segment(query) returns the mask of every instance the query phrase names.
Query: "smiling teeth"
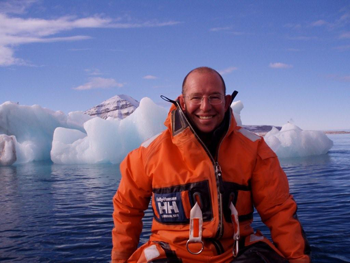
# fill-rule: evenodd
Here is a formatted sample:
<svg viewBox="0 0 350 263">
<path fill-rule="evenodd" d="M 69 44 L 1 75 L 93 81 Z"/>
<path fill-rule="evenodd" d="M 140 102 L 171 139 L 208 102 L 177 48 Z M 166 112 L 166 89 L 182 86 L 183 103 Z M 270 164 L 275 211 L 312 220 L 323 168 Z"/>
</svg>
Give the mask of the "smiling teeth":
<svg viewBox="0 0 350 263">
<path fill-rule="evenodd" d="M 200 119 L 210 119 L 213 117 L 211 116 L 199 116 Z"/>
</svg>

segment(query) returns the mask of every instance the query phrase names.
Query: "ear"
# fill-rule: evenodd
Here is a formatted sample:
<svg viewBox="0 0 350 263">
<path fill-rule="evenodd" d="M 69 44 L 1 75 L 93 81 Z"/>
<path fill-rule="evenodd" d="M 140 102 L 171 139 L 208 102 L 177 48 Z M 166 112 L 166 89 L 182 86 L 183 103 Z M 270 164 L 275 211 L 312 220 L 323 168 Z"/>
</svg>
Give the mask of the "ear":
<svg viewBox="0 0 350 263">
<path fill-rule="evenodd" d="M 182 109 L 184 112 L 186 110 L 185 101 L 182 93 L 179 97 L 179 102 Z"/>
<path fill-rule="evenodd" d="M 232 101 L 232 96 L 230 95 L 226 95 L 225 98 L 225 113 L 231 105 Z"/>
</svg>

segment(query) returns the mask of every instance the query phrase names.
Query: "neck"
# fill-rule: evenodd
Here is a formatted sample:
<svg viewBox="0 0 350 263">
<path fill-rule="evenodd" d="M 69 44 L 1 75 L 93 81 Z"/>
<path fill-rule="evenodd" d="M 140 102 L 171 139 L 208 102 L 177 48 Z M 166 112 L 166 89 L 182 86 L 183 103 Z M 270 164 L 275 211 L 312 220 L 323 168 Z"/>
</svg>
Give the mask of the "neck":
<svg viewBox="0 0 350 263">
<path fill-rule="evenodd" d="M 217 127 L 212 131 L 208 133 L 204 133 L 199 130 L 192 124 L 192 126 L 199 137 L 203 142 L 209 150 L 213 157 L 215 157 L 216 156 L 217 148 L 220 142 L 224 135 L 227 131 L 229 126 L 230 111 L 227 111 L 223 120 L 218 127 Z"/>
</svg>

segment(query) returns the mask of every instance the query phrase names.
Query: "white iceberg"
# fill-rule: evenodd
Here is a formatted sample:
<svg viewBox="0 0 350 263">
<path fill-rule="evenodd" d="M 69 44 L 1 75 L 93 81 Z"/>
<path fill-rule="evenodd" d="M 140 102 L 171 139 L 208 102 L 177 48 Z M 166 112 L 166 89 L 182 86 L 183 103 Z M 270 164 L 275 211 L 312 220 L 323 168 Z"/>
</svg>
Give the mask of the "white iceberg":
<svg viewBox="0 0 350 263">
<path fill-rule="evenodd" d="M 84 123 L 84 129 L 86 134 L 75 130 L 62 128 L 57 128 L 54 133 L 51 154 L 51 160 L 55 163 L 63 164 L 86 163 L 119 163 L 125 157 L 127 153 L 136 148 L 144 141 L 165 129 L 163 123 L 166 117 L 167 113 L 166 109 L 157 105 L 148 98 L 143 98 L 140 102 L 139 106 L 131 115 L 124 119 L 117 119 L 109 118 L 106 120 L 99 118 L 94 118 Z"/>
<path fill-rule="evenodd" d="M 301 157 L 305 157 L 309 156 L 326 154 L 333 145 L 333 143 L 322 131 L 317 131 L 303 130 L 294 124 L 292 123 L 288 123 L 283 125 L 280 131 L 276 127 L 266 134 L 264 138 L 266 142 L 270 147 L 280 158 Z"/>
<path fill-rule="evenodd" d="M 16 141 L 15 136 L 9 136 L 4 134 L 0 134 L 0 165 L 4 166 L 8 165 L 12 165 L 17 159 L 16 150 Z"/>
<path fill-rule="evenodd" d="M 7 102 L 0 105 L 0 165 L 9 165 L 44 160 L 51 160 L 56 163 L 63 164 L 88 163 L 119 163 L 132 150 L 138 147 L 143 142 L 159 133 L 165 129 L 164 123 L 168 110 L 155 104 L 150 98 L 143 98 L 138 108 L 128 117 L 121 119 L 92 117 L 82 112 L 72 112 L 67 115 L 60 111 L 53 111 L 36 105 L 30 106 L 19 105 L 15 103 Z M 301 157 L 325 154 L 332 146 L 332 141 L 321 131 L 304 131 L 289 122 L 280 131 L 273 129 L 265 135 L 265 139 L 268 144 L 276 153 L 280 157 Z M 242 102 L 238 101 L 231 104 L 238 125 L 242 126 L 240 113 L 243 108 Z"/>
<path fill-rule="evenodd" d="M 26 106 L 11 102 L 6 102 L 0 105 L 0 134 L 9 135 L 13 135 L 15 143 L 16 163 L 24 163 L 33 161 L 50 160 L 50 153 L 54 130 L 58 127 L 74 128 L 84 132 L 83 126 L 76 119 L 92 118 L 91 117 L 80 112 L 70 114 L 75 118 L 71 118 L 60 111 L 54 111 L 38 106 L 40 105 Z"/>
</svg>

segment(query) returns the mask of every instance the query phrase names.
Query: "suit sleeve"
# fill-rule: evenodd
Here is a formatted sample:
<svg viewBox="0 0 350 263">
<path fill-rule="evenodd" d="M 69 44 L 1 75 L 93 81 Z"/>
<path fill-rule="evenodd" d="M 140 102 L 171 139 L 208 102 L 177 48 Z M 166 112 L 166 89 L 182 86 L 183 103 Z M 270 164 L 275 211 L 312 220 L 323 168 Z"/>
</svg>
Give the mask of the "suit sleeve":
<svg viewBox="0 0 350 263">
<path fill-rule="evenodd" d="M 274 244 L 289 261 L 295 263 L 300 262 L 310 262 L 310 248 L 304 232 L 296 214 L 297 210 L 297 205 L 289 191 L 289 185 L 286 175 L 280 166 L 278 159 L 274 152 L 270 149 L 263 139 L 259 143 L 257 160 L 252 179 L 253 200 L 256 208 L 261 217 L 262 221 L 269 227 Z"/>
<path fill-rule="evenodd" d="M 144 213 L 148 206 L 151 194 L 151 185 L 144 171 L 144 166 L 142 156 L 142 151 L 139 147 L 139 149 L 132 151 L 123 161 L 120 166 L 121 174 L 122 178 L 117 191 L 113 199 L 114 212 L 113 213 L 114 226 L 112 233 L 113 248 L 111 255 L 113 263 L 125 262 L 137 248 L 143 225 L 142 220 Z"/>
</svg>

